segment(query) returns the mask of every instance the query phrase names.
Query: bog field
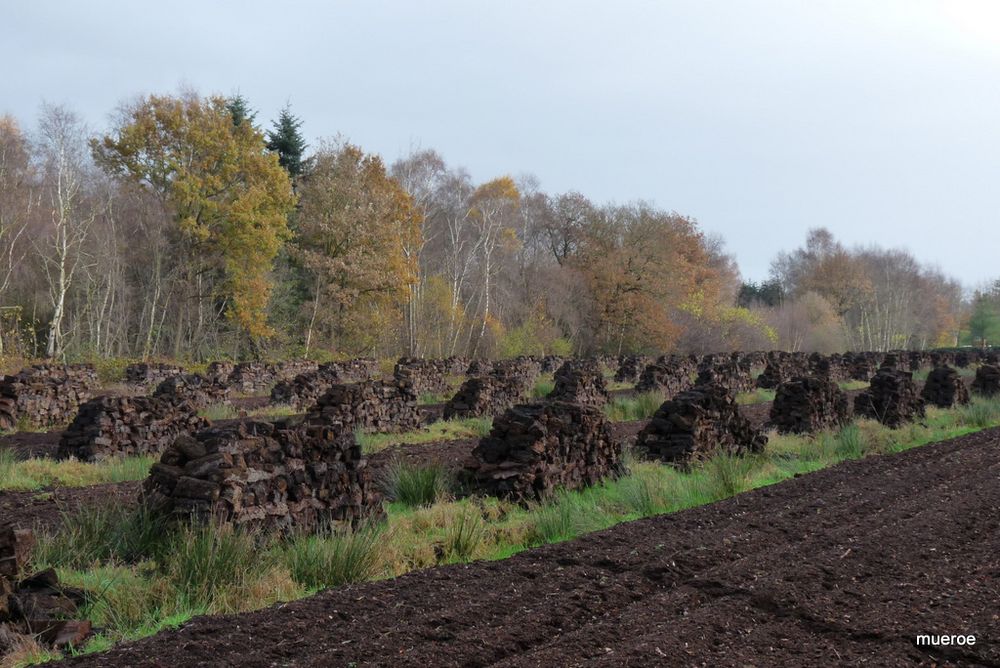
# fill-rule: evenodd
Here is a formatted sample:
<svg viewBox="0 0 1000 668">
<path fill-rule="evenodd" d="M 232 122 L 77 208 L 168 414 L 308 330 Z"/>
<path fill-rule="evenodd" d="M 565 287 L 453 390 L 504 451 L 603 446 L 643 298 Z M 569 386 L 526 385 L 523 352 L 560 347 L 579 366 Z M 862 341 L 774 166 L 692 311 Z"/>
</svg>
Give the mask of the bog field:
<svg viewBox="0 0 1000 668">
<path fill-rule="evenodd" d="M 188 368 L 172 363 L 136 363 L 113 369 L 39 363 L 3 377 L 0 390 L 0 666 L 21 666 L 52 661 L 91 666 L 328 665 L 442 666 L 663 665 L 1000 665 L 1000 514 L 1000 365 L 993 349 L 957 349 L 828 355 L 776 352 L 575 358 L 427 359 L 215 363 Z"/>
</svg>

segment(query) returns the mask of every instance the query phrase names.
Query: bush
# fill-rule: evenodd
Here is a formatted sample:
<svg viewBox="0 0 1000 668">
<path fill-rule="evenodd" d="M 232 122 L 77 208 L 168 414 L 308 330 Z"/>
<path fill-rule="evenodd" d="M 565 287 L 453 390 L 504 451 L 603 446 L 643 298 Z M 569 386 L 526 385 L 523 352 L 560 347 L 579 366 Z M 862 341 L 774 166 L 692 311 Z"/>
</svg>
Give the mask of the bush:
<svg viewBox="0 0 1000 668">
<path fill-rule="evenodd" d="M 406 465 L 395 459 L 386 468 L 379 480 L 379 486 L 388 499 L 411 508 L 430 505 L 449 496 L 454 489 L 454 475 L 450 470 L 439 464 L 418 467 Z"/>
</svg>

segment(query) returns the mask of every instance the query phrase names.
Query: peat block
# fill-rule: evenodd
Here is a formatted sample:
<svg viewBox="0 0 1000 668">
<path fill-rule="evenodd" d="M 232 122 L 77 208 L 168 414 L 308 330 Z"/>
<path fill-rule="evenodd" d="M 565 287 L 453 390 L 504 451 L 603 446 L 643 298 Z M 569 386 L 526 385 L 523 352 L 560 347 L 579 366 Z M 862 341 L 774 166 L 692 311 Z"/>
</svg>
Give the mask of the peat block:
<svg viewBox="0 0 1000 668">
<path fill-rule="evenodd" d="M 495 419 L 490 435 L 482 439 L 473 451 L 465 471 L 468 483 L 475 492 L 524 502 L 546 498 L 559 488 L 576 489 L 595 484 L 617 472 L 621 456 L 621 445 L 613 439 L 605 416 L 600 408 L 562 402 L 546 402 L 514 406 Z"/>
<path fill-rule="evenodd" d="M 19 421 L 24 421 L 34 427 L 47 427 L 68 422 L 72 419 L 81 403 L 87 401 L 98 386 L 97 374 L 91 365 L 62 365 L 40 364 L 23 369 L 15 375 L 5 375 L 0 381 L 0 429 L 9 430 L 15 428 Z"/>
<path fill-rule="evenodd" d="M 615 382 L 633 384 L 637 383 L 643 371 L 654 359 L 643 355 L 628 355 L 619 357 L 618 366 L 614 378 Z"/>
<path fill-rule="evenodd" d="M 984 364 L 977 369 L 976 374 L 971 387 L 973 392 L 982 396 L 991 397 L 1000 394 L 1000 366 L 993 364 Z"/>
<path fill-rule="evenodd" d="M 381 500 L 375 489 L 367 463 L 351 431 L 329 426 L 304 424 L 298 419 L 274 422 L 244 421 L 179 437 L 163 454 L 143 485 L 143 501 L 153 511 L 174 519 L 192 518 L 203 521 L 210 518 L 268 532 L 314 531 L 354 527 L 364 519 L 380 512 Z"/>
<path fill-rule="evenodd" d="M 968 404 L 970 400 L 969 391 L 960 375 L 954 368 L 947 366 L 938 366 L 929 372 L 921 394 L 923 400 L 927 403 L 943 408 L 949 408 L 957 404 Z"/>
<path fill-rule="evenodd" d="M 183 374 L 168 378 L 159 384 L 153 392 L 153 396 L 164 399 L 176 405 L 187 403 L 197 410 L 214 404 L 228 403 L 230 396 L 230 389 L 225 383 L 199 374 Z"/>
<path fill-rule="evenodd" d="M 925 413 L 924 401 L 919 394 L 910 372 L 903 371 L 893 366 L 883 365 L 871 379 L 869 388 L 855 397 L 854 410 L 855 415 L 872 418 L 892 428 L 896 428 L 907 422 L 924 417 Z"/>
<path fill-rule="evenodd" d="M 635 389 L 640 392 L 651 392 L 656 391 L 663 392 L 667 397 L 671 397 L 693 385 L 691 376 L 696 370 L 696 365 L 690 358 L 672 355 L 667 355 L 658 358 L 643 369 Z"/>
<path fill-rule="evenodd" d="M 756 387 L 767 389 L 775 389 L 783 383 L 795 377 L 801 377 L 809 374 L 809 358 L 799 353 L 789 353 L 778 351 L 767 353 L 766 366 L 755 382 Z"/>
<path fill-rule="evenodd" d="M 127 383 L 147 387 L 154 387 L 163 381 L 170 377 L 184 373 L 184 369 L 177 365 L 161 363 L 148 363 L 144 362 L 140 363 L 129 364 L 125 370 L 125 379 Z"/>
<path fill-rule="evenodd" d="M 552 401 L 559 401 L 596 406 L 602 406 L 608 402 L 608 394 L 602 370 L 598 362 L 591 359 L 572 359 L 563 363 L 554 374 L 554 388 L 547 398 Z"/>
<path fill-rule="evenodd" d="M 718 453 L 737 454 L 762 451 L 767 442 L 767 435 L 753 427 L 749 421 L 741 415 L 733 394 L 720 385 L 703 384 L 681 392 L 675 397 L 664 402 L 638 436 L 637 447 L 645 451 L 649 457 L 684 466 L 695 460 L 706 459 Z"/>
<path fill-rule="evenodd" d="M 271 389 L 270 402 L 287 404 L 298 410 L 304 410 L 314 405 L 318 399 L 334 385 L 369 380 L 379 373 L 376 360 L 366 358 L 344 362 L 335 362 L 322 364 L 317 368 L 297 375 L 290 379 L 280 381 Z"/>
<path fill-rule="evenodd" d="M 798 376 L 779 385 L 770 413 L 770 423 L 781 433 L 810 433 L 845 423 L 849 418 L 849 408 L 847 394 L 840 389 L 836 382 L 827 378 L 812 376 Z"/>
<path fill-rule="evenodd" d="M 469 377 L 462 385 L 457 392 L 446 404 L 443 414 L 444 419 L 490 416 L 497 416 L 524 399 L 534 384 L 537 374 L 534 369 L 514 367 L 502 365 L 498 362 L 492 371 L 485 375 Z"/>
<path fill-rule="evenodd" d="M 180 435 L 193 433 L 208 426 L 208 421 L 198 416 L 195 408 L 187 402 L 176 403 L 164 397 L 151 397 L 106 396 L 93 399 L 83 404 L 74 420 L 59 439 L 58 458 L 73 457 L 81 461 L 96 461 L 113 457 L 159 454 Z"/>
<path fill-rule="evenodd" d="M 417 396 L 395 381 L 369 380 L 355 383 L 336 384 L 331 386 L 308 412 L 307 421 L 312 424 L 346 430 L 352 433 L 356 429 L 378 432 L 404 432 L 418 428 L 423 422 L 423 415 L 417 405 Z"/>
</svg>

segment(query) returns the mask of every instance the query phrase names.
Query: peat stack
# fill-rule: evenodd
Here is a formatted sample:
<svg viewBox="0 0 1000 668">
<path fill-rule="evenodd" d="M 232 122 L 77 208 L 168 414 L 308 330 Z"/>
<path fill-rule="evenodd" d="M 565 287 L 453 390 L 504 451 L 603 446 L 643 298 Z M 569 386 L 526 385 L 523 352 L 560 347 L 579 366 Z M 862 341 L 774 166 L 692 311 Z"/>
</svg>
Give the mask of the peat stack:
<svg viewBox="0 0 1000 668">
<path fill-rule="evenodd" d="M 752 391 L 755 386 L 755 382 L 751 374 L 751 368 L 748 361 L 723 360 L 708 364 L 703 364 L 699 370 L 695 384 L 719 384 L 734 394 Z"/>
<path fill-rule="evenodd" d="M 555 355 L 546 355 L 540 359 L 540 373 L 545 374 L 551 374 L 556 372 L 563 364 L 566 361 L 563 357 Z"/>
<path fill-rule="evenodd" d="M 162 363 L 144 363 L 139 363 L 129 364 L 125 370 L 125 379 L 128 384 L 146 387 L 154 387 L 163 381 L 170 377 L 184 373 L 184 369 L 181 366 Z"/>
<path fill-rule="evenodd" d="M 844 362 L 848 378 L 853 380 L 864 381 L 869 381 L 872 376 L 879 367 L 881 356 L 876 353 L 865 353 L 849 352 L 844 355 Z"/>
<path fill-rule="evenodd" d="M 779 351 L 767 353 L 767 363 L 762 373 L 756 378 L 755 385 L 760 388 L 767 389 L 775 389 L 783 383 L 795 377 L 809 375 L 809 360 L 803 355 L 795 353 L 787 353 Z"/>
<path fill-rule="evenodd" d="M 164 398 L 156 397 L 103 396 L 93 399 L 83 404 L 74 420 L 60 438 L 57 456 L 61 459 L 73 457 L 81 461 L 97 461 L 113 457 L 159 454 L 181 434 L 190 434 L 208 426 L 208 421 L 198 416 L 195 408 L 186 402 L 176 404 Z"/>
<path fill-rule="evenodd" d="M 168 378 L 159 384 L 153 392 L 153 396 L 164 399 L 176 405 L 188 403 L 195 409 L 201 409 L 213 404 L 228 403 L 230 398 L 230 390 L 228 386 L 216 380 L 197 374 L 183 374 Z"/>
<path fill-rule="evenodd" d="M 205 376 L 210 380 L 216 383 L 224 385 L 228 383 L 230 376 L 234 370 L 235 364 L 229 361 L 216 361 L 209 364 Z"/>
<path fill-rule="evenodd" d="M 636 385 L 635 389 L 639 392 L 650 392 L 659 391 L 669 398 L 693 385 L 691 375 L 697 370 L 694 362 L 688 358 L 670 355 L 671 356 L 662 356 L 644 368 Z"/>
<path fill-rule="evenodd" d="M 465 375 L 469 377 L 483 376 L 491 372 L 494 364 L 489 360 L 476 358 L 478 359 L 471 360 L 465 371 Z"/>
<path fill-rule="evenodd" d="M 684 391 L 662 404 L 649 423 L 639 434 L 636 445 L 651 457 L 670 463 L 686 466 L 696 460 L 709 458 L 716 454 L 741 454 L 761 451 L 767 443 L 766 435 L 752 426 L 748 419 L 742 416 L 732 394 L 719 385 L 705 384 Z"/>
<path fill-rule="evenodd" d="M 971 386 L 973 392 L 984 397 L 992 397 L 1000 394 L 1000 366 L 992 364 L 984 364 L 977 369 L 975 377 Z"/>
<path fill-rule="evenodd" d="M 51 649 L 62 650 L 80 646 L 89 636 L 92 630 L 90 621 L 76 621 L 72 619 L 87 600 L 83 590 L 61 585 L 55 571 L 50 568 L 21 579 L 21 574 L 25 572 L 35 541 L 30 530 L 15 529 L 8 525 L 0 525 L 0 657 L 12 651 L 16 643 L 32 639 Z"/>
<path fill-rule="evenodd" d="M 923 400 L 927 403 L 943 408 L 949 408 L 957 404 L 961 405 L 968 404 L 970 400 L 969 391 L 960 375 L 954 368 L 947 366 L 939 366 L 930 371 L 921 393 Z"/>
<path fill-rule="evenodd" d="M 418 408 L 416 395 L 392 381 L 370 380 L 361 382 L 332 385 L 317 401 L 309 411 L 306 419 L 310 424 L 328 427 L 352 433 L 357 429 L 378 432 L 405 432 L 419 427 L 423 422 L 423 414 Z"/>
<path fill-rule="evenodd" d="M 252 395 L 270 389 L 278 380 L 275 365 L 262 362 L 241 362 L 236 364 L 225 383 L 230 389 L 242 394 Z"/>
<path fill-rule="evenodd" d="M 20 420 L 33 427 L 45 427 L 70 422 L 82 402 L 87 401 L 98 386 L 98 380 L 94 368 L 89 365 L 64 365 L 40 364 L 23 369 L 15 375 L 4 375 L 0 381 L 0 429 L 9 430 L 16 427 Z"/>
<path fill-rule="evenodd" d="M 578 359 L 571 359 L 562 364 L 554 374 L 554 389 L 546 398 L 551 401 L 558 401 L 595 406 L 604 406 L 608 400 L 608 394 L 602 370 L 596 360 Z"/>
<path fill-rule="evenodd" d="M 643 371 L 648 365 L 654 361 L 652 358 L 642 355 L 628 355 L 619 357 L 618 366 L 614 378 L 615 382 L 633 384 L 637 383 Z"/>
<path fill-rule="evenodd" d="M 799 376 L 779 385 L 770 412 L 770 423 L 781 433 L 811 433 L 843 424 L 849 420 L 849 409 L 847 395 L 836 383 L 828 378 L 812 376 Z"/>
<path fill-rule="evenodd" d="M 485 375 L 471 377 L 464 382 L 457 392 L 446 404 L 443 414 L 444 419 L 492 416 L 499 415 L 525 398 L 533 385 L 535 378 L 535 374 L 518 373 L 501 366 Z"/>
<path fill-rule="evenodd" d="M 377 365 L 374 360 L 361 359 L 344 362 L 325 363 L 312 370 L 301 373 L 290 379 L 282 380 L 275 384 L 270 393 L 270 403 L 287 404 L 297 410 L 304 410 L 311 406 L 334 385 L 368 380 L 378 373 Z"/>
<path fill-rule="evenodd" d="M 871 379 L 869 388 L 855 397 L 854 414 L 872 418 L 892 428 L 897 428 L 905 423 L 925 416 L 924 402 L 919 394 L 910 372 L 906 372 L 892 366 L 883 366 Z"/>
<path fill-rule="evenodd" d="M 380 512 L 381 504 L 364 457 L 351 431 L 323 425 L 300 424 L 295 420 L 274 422 L 244 421 L 179 437 L 153 466 L 143 488 L 143 501 L 153 511 L 172 519 L 216 520 L 271 532 L 314 531 L 354 527 L 365 518 Z"/>
<path fill-rule="evenodd" d="M 434 359 L 407 357 L 402 357 L 396 363 L 393 374 L 397 382 L 408 387 L 417 396 L 427 393 L 438 394 L 452 390 L 447 377 L 450 375 L 451 361 L 444 359 Z"/>
<path fill-rule="evenodd" d="M 596 407 L 562 402 L 547 402 L 512 407 L 495 420 L 490 435 L 480 440 L 464 470 L 468 483 L 474 492 L 524 502 L 544 499 L 560 488 L 576 489 L 595 484 L 615 473 L 621 459 L 621 445 L 613 438 L 602 410 Z"/>
</svg>

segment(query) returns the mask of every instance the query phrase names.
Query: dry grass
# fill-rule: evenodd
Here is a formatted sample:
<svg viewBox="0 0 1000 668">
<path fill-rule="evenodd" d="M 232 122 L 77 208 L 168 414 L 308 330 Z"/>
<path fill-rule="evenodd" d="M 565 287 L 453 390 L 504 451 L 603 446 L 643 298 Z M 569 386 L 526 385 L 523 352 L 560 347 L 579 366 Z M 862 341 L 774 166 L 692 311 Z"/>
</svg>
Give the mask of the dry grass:
<svg viewBox="0 0 1000 668">
<path fill-rule="evenodd" d="M 58 460 L 44 458 L 18 459 L 8 450 L 0 450 L 0 490 L 35 490 L 50 486 L 79 487 L 105 483 L 111 483 L 140 480 L 146 477 L 154 461 L 153 457 L 136 457 L 111 459 L 97 463 L 82 462 L 74 459 Z"/>
</svg>

